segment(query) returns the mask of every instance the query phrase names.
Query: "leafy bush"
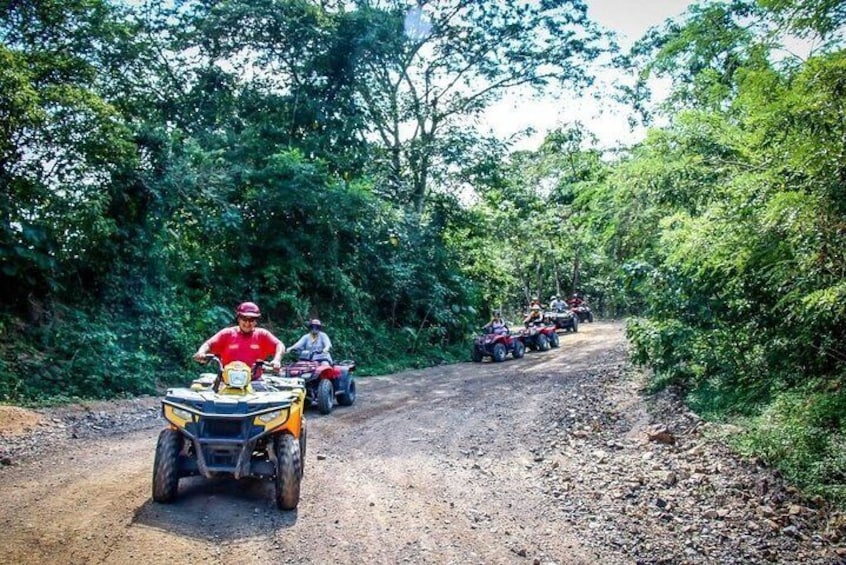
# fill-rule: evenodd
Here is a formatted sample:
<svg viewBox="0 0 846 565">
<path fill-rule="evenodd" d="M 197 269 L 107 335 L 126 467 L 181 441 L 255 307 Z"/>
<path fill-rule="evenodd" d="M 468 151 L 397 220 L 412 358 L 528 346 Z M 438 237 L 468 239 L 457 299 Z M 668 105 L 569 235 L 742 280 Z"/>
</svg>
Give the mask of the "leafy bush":
<svg viewBox="0 0 846 565">
<path fill-rule="evenodd" d="M 787 478 L 811 493 L 822 495 L 846 505 L 846 399 L 844 391 L 822 392 L 809 387 L 780 394 L 760 415 L 750 421 L 750 431 L 737 440 L 737 445 L 744 453 L 761 457 L 782 470 Z"/>
<path fill-rule="evenodd" d="M 151 393 L 155 391 L 154 368 L 158 366 L 159 358 L 148 350 L 125 346 L 124 340 L 131 332 L 129 325 L 117 323 L 105 312 L 89 314 L 79 310 L 61 307 L 57 310 L 51 323 L 45 326 L 25 327 L 12 339 L 4 341 L 3 379 L 12 385 L 4 391 L 3 401 L 41 402 L 54 398 L 110 398 L 116 395 Z M 10 362 L 10 354 L 17 358 Z"/>
</svg>

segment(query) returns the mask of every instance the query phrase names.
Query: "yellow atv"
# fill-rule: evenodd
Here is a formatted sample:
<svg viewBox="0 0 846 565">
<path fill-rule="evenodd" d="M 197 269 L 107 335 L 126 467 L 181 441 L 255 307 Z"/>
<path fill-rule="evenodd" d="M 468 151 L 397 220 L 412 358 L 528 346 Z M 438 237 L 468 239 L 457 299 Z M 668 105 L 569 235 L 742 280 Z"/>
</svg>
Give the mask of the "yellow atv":
<svg viewBox="0 0 846 565">
<path fill-rule="evenodd" d="M 188 388 L 171 388 L 162 401 L 162 413 L 168 424 L 160 433 L 156 449 L 153 473 L 153 499 L 158 502 L 171 502 L 176 498 L 179 478 L 198 475 L 208 478 L 221 476 L 266 478 L 274 481 L 276 503 L 281 509 L 290 510 L 298 506 L 306 445 L 306 424 L 303 414 L 305 386 L 301 379 L 266 376 L 261 381 L 251 382 L 255 369 L 241 362 L 231 362 L 224 367 L 216 356 L 210 354 L 206 359 L 217 363 L 217 374 L 204 374 Z"/>
</svg>

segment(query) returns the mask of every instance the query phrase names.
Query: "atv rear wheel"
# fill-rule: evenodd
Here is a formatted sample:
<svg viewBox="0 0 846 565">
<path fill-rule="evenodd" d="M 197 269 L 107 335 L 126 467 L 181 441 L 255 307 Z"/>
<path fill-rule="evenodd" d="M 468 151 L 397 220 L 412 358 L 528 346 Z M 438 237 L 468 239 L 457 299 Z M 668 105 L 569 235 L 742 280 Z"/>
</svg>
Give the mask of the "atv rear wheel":
<svg viewBox="0 0 846 565">
<path fill-rule="evenodd" d="M 539 334 L 537 337 L 537 343 L 539 351 L 546 351 L 550 349 L 550 343 L 545 334 Z"/>
<path fill-rule="evenodd" d="M 476 347 L 474 347 L 471 353 L 471 357 L 472 361 L 478 363 L 482 361 L 483 359 L 483 355 L 481 351 Z"/>
<path fill-rule="evenodd" d="M 298 442 L 289 434 L 281 434 L 276 438 L 274 447 L 276 456 L 275 497 L 277 506 L 283 510 L 292 510 L 297 507 L 300 496 L 300 484 L 303 471 L 301 454 Z"/>
<path fill-rule="evenodd" d="M 160 432 L 155 453 L 153 476 L 153 499 L 157 502 L 167 503 L 172 501 L 176 498 L 179 478 L 178 471 L 178 458 L 182 447 L 183 439 L 182 434 L 175 430 L 167 428 Z"/>
<path fill-rule="evenodd" d="M 553 332 L 549 337 L 549 344 L 552 348 L 556 348 L 559 347 L 559 337 L 557 333 Z"/>
<path fill-rule="evenodd" d="M 356 385 L 354 379 L 350 376 L 347 381 L 346 390 L 342 391 L 337 397 L 339 405 L 344 406 L 351 406 L 355 402 L 356 396 Z"/>
<path fill-rule="evenodd" d="M 492 353 L 492 357 L 495 362 L 501 362 L 505 360 L 507 353 L 507 349 L 505 345 L 501 343 L 498 343 L 494 345 Z"/>
<path fill-rule="evenodd" d="M 324 415 L 331 413 L 334 403 L 334 388 L 331 380 L 327 379 L 321 379 L 318 385 L 317 392 L 317 403 L 319 412 Z"/>
<path fill-rule="evenodd" d="M 514 347 L 512 353 L 514 359 L 518 359 L 522 358 L 525 354 L 525 346 L 523 342 L 519 340 L 515 340 Z"/>
</svg>

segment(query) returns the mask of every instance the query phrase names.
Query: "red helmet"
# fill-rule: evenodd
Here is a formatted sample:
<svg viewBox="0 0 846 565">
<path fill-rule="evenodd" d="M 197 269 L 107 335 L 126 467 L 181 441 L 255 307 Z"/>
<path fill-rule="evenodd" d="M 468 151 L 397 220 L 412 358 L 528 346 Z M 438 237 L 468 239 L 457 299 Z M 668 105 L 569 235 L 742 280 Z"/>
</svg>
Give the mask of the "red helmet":
<svg viewBox="0 0 846 565">
<path fill-rule="evenodd" d="M 322 329 L 322 324 L 320 320 L 318 319 L 311 319 L 309 323 L 309 328 L 315 327 L 319 330 Z"/>
<path fill-rule="evenodd" d="M 244 302 L 239 305 L 236 310 L 236 315 L 240 317 L 253 318 L 258 318 L 261 316 L 261 312 L 259 308 L 255 303 L 251 302 Z"/>
</svg>

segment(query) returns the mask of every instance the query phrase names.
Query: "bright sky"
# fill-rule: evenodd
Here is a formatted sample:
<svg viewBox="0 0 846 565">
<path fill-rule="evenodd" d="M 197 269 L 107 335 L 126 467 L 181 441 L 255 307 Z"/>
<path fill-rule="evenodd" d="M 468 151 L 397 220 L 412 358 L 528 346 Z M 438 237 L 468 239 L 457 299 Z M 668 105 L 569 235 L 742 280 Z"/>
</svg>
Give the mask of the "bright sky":
<svg viewBox="0 0 846 565">
<path fill-rule="evenodd" d="M 503 100 L 489 111 L 486 122 L 499 137 L 508 137 L 528 126 L 534 127 L 537 134 L 518 143 L 516 149 L 535 149 L 542 140 L 546 131 L 578 120 L 597 136 L 602 147 L 609 147 L 636 142 L 644 137 L 644 130 L 630 131 L 627 121 L 628 110 L 610 99 L 596 100 L 589 96 L 577 99 L 565 95 L 559 100 L 536 100 L 514 97 Z M 688 5 L 693 4 L 692 0 L 586 0 L 589 16 L 601 25 L 617 33 L 621 47 L 626 48 L 643 35 L 650 27 L 661 24 L 668 18 L 682 14 Z M 616 77 L 612 74 L 599 78 L 598 89 L 608 88 L 607 84 Z"/>
</svg>

